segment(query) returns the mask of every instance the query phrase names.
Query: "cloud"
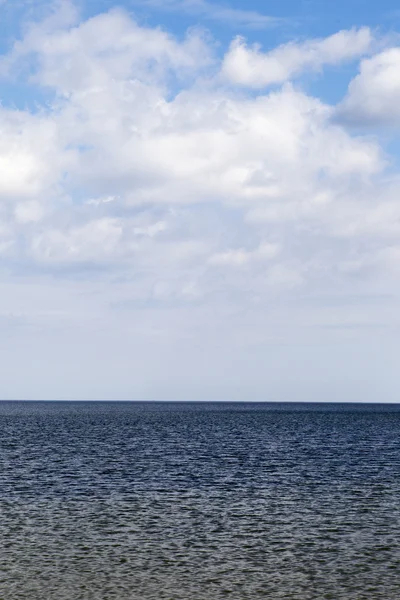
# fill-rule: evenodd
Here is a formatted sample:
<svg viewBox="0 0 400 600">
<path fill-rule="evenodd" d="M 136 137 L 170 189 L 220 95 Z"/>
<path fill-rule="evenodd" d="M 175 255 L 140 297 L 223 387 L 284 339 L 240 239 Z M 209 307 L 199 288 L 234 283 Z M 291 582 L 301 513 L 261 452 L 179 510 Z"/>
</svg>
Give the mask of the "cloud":
<svg viewBox="0 0 400 600">
<path fill-rule="evenodd" d="M 122 10 L 112 10 L 83 22 L 76 22 L 76 13 L 63 3 L 61 11 L 32 26 L 2 61 L 9 71 L 48 89 L 54 99 L 37 114 L 3 108 L 0 115 L 3 135 L 0 150 L 0 161 L 6 173 L 0 184 L 3 212 L 13 233 L 4 233 L 4 248 L 14 259 L 32 262 L 49 268 L 70 265 L 116 266 L 145 272 L 145 295 L 157 288 L 158 268 L 168 256 L 183 273 L 163 286 L 173 296 L 180 295 L 176 286 L 197 288 L 196 294 L 208 295 L 217 284 L 211 266 L 247 265 L 250 278 L 266 260 L 266 269 L 288 269 L 292 261 L 285 239 L 291 229 L 316 229 L 327 236 L 339 232 L 341 211 L 348 215 L 348 205 L 354 186 L 368 191 L 372 179 L 383 171 L 385 164 L 379 146 L 373 141 L 349 135 L 342 127 L 331 123 L 332 108 L 288 85 L 267 95 L 240 97 L 211 79 L 202 85 L 215 68 L 216 59 L 208 43 L 194 31 L 181 41 L 160 30 L 141 27 Z M 304 67 L 317 52 L 320 61 L 337 61 L 365 50 L 370 42 L 370 32 L 362 29 L 292 48 Z M 241 215 L 221 239 L 215 219 L 216 213 Z M 265 227 L 276 227 L 273 241 L 264 238 Z M 286 55 L 286 48 L 276 50 L 278 55 Z M 244 247 L 242 236 L 252 238 Z M 193 273 L 186 281 L 188 264 Z M 274 276 L 277 286 L 282 278 Z"/>
<path fill-rule="evenodd" d="M 77 13 L 72 5 L 62 2 L 60 10 L 52 14 L 44 20 L 31 26 L 23 40 L 15 43 L 9 55 L 3 58 L 0 64 L 0 71 L 6 74 L 17 71 L 26 72 L 30 82 L 56 90 L 59 95 L 76 94 L 80 92 L 88 93 L 92 90 L 112 83 L 129 81 L 132 75 L 139 81 L 162 83 L 162 76 L 173 73 L 183 76 L 191 74 L 211 61 L 211 54 L 201 35 L 193 31 L 187 36 L 183 43 L 178 43 L 173 37 L 159 29 L 151 29 L 139 26 L 122 10 L 114 9 L 107 13 L 98 15 L 80 24 L 76 24 Z M 39 63 L 32 70 L 32 63 L 35 59 Z"/>
<path fill-rule="evenodd" d="M 263 88 L 269 85 L 282 83 L 299 76 L 302 72 L 319 70 L 325 65 L 337 65 L 344 62 L 353 60 L 368 52 L 373 42 L 373 37 L 369 28 L 344 30 L 324 39 L 309 40 L 302 43 L 291 43 L 285 44 L 265 53 L 261 52 L 259 46 L 248 47 L 244 39 L 240 37 L 233 41 L 230 48 L 223 61 L 222 70 L 223 77 L 233 83 L 257 89 Z"/>
<path fill-rule="evenodd" d="M 214 42 L 194 30 L 179 39 L 159 28 L 142 27 L 124 11 L 112 10 L 81 22 L 73 8 L 64 2 L 60 10 L 27 28 L 24 37 L 0 60 L 3 77 L 39 95 L 35 110 L 17 109 L 5 101 L 0 109 L 0 254 L 2 259 L 0 317 L 7 326 L 7 347 L 0 344 L 0 356 L 15 373 L 10 357 L 22 347 L 35 358 L 25 385 L 45 380 L 45 357 L 50 357 L 54 376 L 50 395 L 60 380 L 72 381 L 88 395 L 111 395 L 112 380 L 121 382 L 120 397 L 128 395 L 134 369 L 143 398 L 156 394 L 158 388 L 146 388 L 156 372 L 158 384 L 178 387 L 183 372 L 187 389 L 202 383 L 206 371 L 218 389 L 234 363 L 233 392 L 241 372 L 250 389 L 262 390 L 265 361 L 276 364 L 277 386 L 287 368 L 287 352 L 294 338 L 303 350 L 289 359 L 293 369 L 304 356 L 319 358 L 321 340 L 338 348 L 344 336 L 358 336 L 353 348 L 365 347 L 367 332 L 350 324 L 382 321 L 388 328 L 396 313 L 399 213 L 397 199 L 400 188 L 398 177 L 387 169 L 387 159 L 378 140 L 356 135 L 334 119 L 335 108 L 287 83 L 272 91 L 238 90 L 214 74 L 226 68 L 227 57 L 220 61 L 214 51 Z M 285 81 L 304 70 L 341 62 L 367 51 L 372 37 L 367 30 L 356 30 L 316 41 L 276 49 L 274 61 L 284 64 L 274 81 Z M 256 368 L 242 373 L 250 355 Z M 378 298 L 375 305 L 361 301 L 368 294 Z M 345 304 L 348 297 L 360 297 L 359 303 Z M 62 345 L 60 361 L 53 349 Z M 310 379 L 315 368 L 306 365 Z"/>
<path fill-rule="evenodd" d="M 262 14 L 257 11 L 233 8 L 228 5 L 208 2 L 205 0 L 145 0 L 135 3 L 142 6 L 156 8 L 163 11 L 173 11 L 198 16 L 205 19 L 215 21 L 221 21 L 226 24 L 254 29 L 261 29 L 275 24 L 279 22 L 278 18 Z"/>
<path fill-rule="evenodd" d="M 347 96 L 338 108 L 337 113 L 338 118 L 354 124 L 381 125 L 400 124 L 400 48 L 393 47 L 361 62 L 359 74 L 350 82 Z"/>
<path fill-rule="evenodd" d="M 8 199 L 34 197 L 41 193 L 44 189 L 48 190 L 58 182 L 59 170 L 67 165 L 69 153 L 59 148 L 59 143 L 57 126 L 52 119 L 42 115 L 35 116 L 24 111 L 0 109 L 1 136 L 0 143 L 0 167 L 2 174 L 0 185 L 0 197 Z"/>
<path fill-rule="evenodd" d="M 233 249 L 213 255 L 210 259 L 210 264 L 225 266 L 225 265 L 238 266 L 243 266 L 254 261 L 258 261 L 269 260 L 276 257 L 279 252 L 279 246 L 276 244 L 265 242 L 253 250 L 247 250 L 243 248 L 237 249 Z"/>
</svg>

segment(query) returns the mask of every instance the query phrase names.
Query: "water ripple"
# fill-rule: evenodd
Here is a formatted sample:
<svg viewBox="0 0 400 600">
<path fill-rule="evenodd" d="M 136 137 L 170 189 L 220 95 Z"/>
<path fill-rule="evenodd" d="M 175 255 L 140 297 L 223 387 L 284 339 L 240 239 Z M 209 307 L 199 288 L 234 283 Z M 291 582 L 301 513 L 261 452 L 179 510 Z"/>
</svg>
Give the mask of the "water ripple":
<svg viewBox="0 0 400 600">
<path fill-rule="evenodd" d="M 0 403 L 0 600 L 211 600 L 215 599 L 356 600 L 398 600 L 400 593 L 400 406 L 227 404 L 131 403 L 4 403 Z"/>
</svg>

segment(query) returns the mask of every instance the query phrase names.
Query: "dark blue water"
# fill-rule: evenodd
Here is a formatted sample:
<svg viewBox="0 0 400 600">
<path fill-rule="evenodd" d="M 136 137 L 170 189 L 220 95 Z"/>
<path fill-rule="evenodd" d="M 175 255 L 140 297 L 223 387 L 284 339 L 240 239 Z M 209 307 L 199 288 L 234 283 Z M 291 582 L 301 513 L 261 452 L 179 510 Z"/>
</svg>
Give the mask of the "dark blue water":
<svg viewBox="0 0 400 600">
<path fill-rule="evenodd" d="M 0 410 L 0 599 L 59 600 L 67 599 L 154 600 L 272 599 L 393 600 L 400 599 L 400 406 L 339 405 L 124 403 L 2 403 Z"/>
</svg>

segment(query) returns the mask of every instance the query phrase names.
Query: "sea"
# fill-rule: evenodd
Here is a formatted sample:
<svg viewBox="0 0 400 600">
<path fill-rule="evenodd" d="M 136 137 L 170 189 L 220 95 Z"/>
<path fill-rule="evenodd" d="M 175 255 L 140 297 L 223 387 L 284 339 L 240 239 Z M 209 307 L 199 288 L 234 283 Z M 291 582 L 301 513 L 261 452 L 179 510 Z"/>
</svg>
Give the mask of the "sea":
<svg viewBox="0 0 400 600">
<path fill-rule="evenodd" d="M 400 405 L 347 404 L 100 402 L 0 402 L 0 600 L 261 600 L 400 600 Z"/>
</svg>

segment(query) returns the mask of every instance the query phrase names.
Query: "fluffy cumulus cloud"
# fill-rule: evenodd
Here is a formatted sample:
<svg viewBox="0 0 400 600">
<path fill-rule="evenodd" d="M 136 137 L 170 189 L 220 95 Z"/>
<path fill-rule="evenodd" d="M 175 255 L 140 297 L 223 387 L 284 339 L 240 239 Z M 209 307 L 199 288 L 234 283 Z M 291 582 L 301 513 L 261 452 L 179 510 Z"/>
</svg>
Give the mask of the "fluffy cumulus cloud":
<svg viewBox="0 0 400 600">
<path fill-rule="evenodd" d="M 302 43 L 287 43 L 265 53 L 261 51 L 258 45 L 249 48 L 243 38 L 239 37 L 233 41 L 230 48 L 223 61 L 223 74 L 230 82 L 258 89 L 273 84 L 278 84 L 298 76 L 306 70 L 319 70 L 325 65 L 337 65 L 343 62 L 356 59 L 369 51 L 373 42 L 373 36 L 368 28 L 341 31 L 324 39 L 309 40 Z"/>
<path fill-rule="evenodd" d="M 4 394 L 30 395 L 23 385 L 15 393 L 12 382 L 18 362 L 13 352 L 29 363 L 26 386 L 50 376 L 45 361 L 54 377 L 49 393 L 72 380 L 71 393 L 92 396 L 169 396 L 205 380 L 198 396 L 227 397 L 227 390 L 238 390 L 236 396 L 262 399 L 265 359 L 274 371 L 268 393 L 276 393 L 287 365 L 308 391 L 314 368 L 293 350 L 283 350 L 295 338 L 318 355 L 323 334 L 337 349 L 344 338 L 350 348 L 376 324 L 378 332 L 390 326 L 391 300 L 383 316 L 377 316 L 382 303 L 396 295 L 398 287 L 400 211 L 398 179 L 376 137 L 347 130 L 337 119 L 337 109 L 302 91 L 293 80 L 303 72 L 359 58 L 371 50 L 372 36 L 368 29 L 345 30 L 326 38 L 281 46 L 265 54 L 237 38 L 221 59 L 209 35 L 195 29 L 178 39 L 160 28 L 145 28 L 124 10 L 112 10 L 82 21 L 73 6 L 63 1 L 51 15 L 25 29 L 24 34 L 0 60 L 0 75 L 9 85 L 26 86 L 40 98 L 32 109 L 4 103 L 0 109 L 0 248 L 3 292 L 0 304 L 10 375 Z M 343 106 L 353 111 L 363 96 L 366 114 L 383 114 L 395 99 L 396 48 L 364 60 Z M 345 356 L 337 350 L 329 360 L 348 377 Z M 232 368 L 241 375 L 242 389 L 233 375 L 233 388 L 222 386 Z M 271 84 L 284 84 L 269 91 L 253 92 Z M 59 358 L 51 350 L 60 339 Z M 354 298 L 371 298 L 361 305 Z M 252 366 L 243 368 L 248 356 Z"/>
<path fill-rule="evenodd" d="M 400 124 L 400 47 L 391 47 L 372 57 L 361 62 L 359 73 L 350 84 L 347 96 L 338 108 L 338 115 L 343 119 L 356 124 L 387 125 Z"/>
</svg>

